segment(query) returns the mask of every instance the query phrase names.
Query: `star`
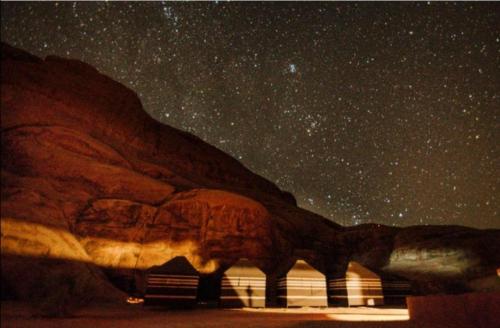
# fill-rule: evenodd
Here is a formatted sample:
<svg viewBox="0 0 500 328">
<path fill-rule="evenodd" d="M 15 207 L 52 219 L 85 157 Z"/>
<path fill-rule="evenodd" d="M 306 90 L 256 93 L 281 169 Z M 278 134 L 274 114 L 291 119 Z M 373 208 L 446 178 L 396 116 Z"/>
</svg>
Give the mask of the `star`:
<svg viewBox="0 0 500 328">
<path fill-rule="evenodd" d="M 161 2 L 1 2 L 2 40 L 39 56 L 55 55 L 81 60 L 135 91 L 140 98 L 145 111 L 159 121 L 194 134 L 242 162 L 246 167 L 295 195 L 300 206 L 345 225 L 371 222 L 397 226 L 419 224 L 456 224 L 484 228 L 499 227 L 498 176 L 498 119 L 500 75 L 498 69 L 500 42 L 498 35 L 499 7 L 498 3 L 414 3 L 402 5 L 398 3 L 247 3 L 215 2 L 183 3 Z"/>
</svg>

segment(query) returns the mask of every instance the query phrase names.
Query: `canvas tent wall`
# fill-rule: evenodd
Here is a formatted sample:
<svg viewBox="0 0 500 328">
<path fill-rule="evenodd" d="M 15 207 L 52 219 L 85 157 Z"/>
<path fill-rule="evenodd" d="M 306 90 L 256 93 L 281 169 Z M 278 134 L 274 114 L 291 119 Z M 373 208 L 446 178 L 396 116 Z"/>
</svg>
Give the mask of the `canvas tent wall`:
<svg viewBox="0 0 500 328">
<path fill-rule="evenodd" d="M 240 259 L 224 273 L 222 280 L 221 289 L 220 305 L 223 307 L 265 307 L 266 303 L 266 274 L 263 272 L 250 261 L 247 259 Z"/>
<path fill-rule="evenodd" d="M 346 277 L 329 279 L 328 286 L 329 291 L 330 303 L 334 305 L 345 306 L 374 306 L 383 305 L 384 303 L 382 288 L 382 282 L 379 276 L 356 262 L 353 261 L 349 263 L 345 276 Z"/>
<path fill-rule="evenodd" d="M 145 305 L 165 305 L 179 307 L 190 307 L 196 305 L 197 297 L 197 291 L 199 280 L 199 273 L 184 256 L 178 256 L 160 266 L 154 267 L 147 271 L 147 285 L 145 295 Z"/>
<path fill-rule="evenodd" d="M 295 263 L 285 276 L 278 279 L 278 300 L 281 306 L 289 307 L 300 306 L 304 307 L 307 306 L 315 307 L 327 306 L 327 298 L 326 277 L 302 259 L 295 262 Z"/>
</svg>

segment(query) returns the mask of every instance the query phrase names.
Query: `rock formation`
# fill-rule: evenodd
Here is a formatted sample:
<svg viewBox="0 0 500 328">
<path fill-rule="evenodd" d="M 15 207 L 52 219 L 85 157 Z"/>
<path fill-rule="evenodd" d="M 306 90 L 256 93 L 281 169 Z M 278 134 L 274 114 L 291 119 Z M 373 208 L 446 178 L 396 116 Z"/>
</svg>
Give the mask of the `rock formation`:
<svg viewBox="0 0 500 328">
<path fill-rule="evenodd" d="M 96 299 L 118 299 L 124 296 L 116 287 L 120 277 L 127 277 L 178 255 L 186 255 L 196 268 L 206 274 L 220 271 L 241 257 L 249 258 L 272 278 L 281 275 L 297 257 L 304 257 L 327 275 L 341 275 L 350 259 L 354 260 L 385 276 L 396 275 L 411 280 L 419 293 L 498 288 L 498 281 L 492 277 L 500 263 L 500 231 L 445 226 L 397 228 L 375 225 L 344 227 L 297 207 L 293 197 L 265 179 L 251 172 L 233 158 L 194 136 L 157 122 L 147 115 L 135 93 L 82 62 L 49 56 L 41 59 L 2 43 L 1 97 L 2 159 L 1 173 L 2 259 L 2 294 L 27 300 L 35 293 L 42 275 L 54 276 L 63 271 L 75 281 L 84 281 L 88 295 Z"/>
</svg>

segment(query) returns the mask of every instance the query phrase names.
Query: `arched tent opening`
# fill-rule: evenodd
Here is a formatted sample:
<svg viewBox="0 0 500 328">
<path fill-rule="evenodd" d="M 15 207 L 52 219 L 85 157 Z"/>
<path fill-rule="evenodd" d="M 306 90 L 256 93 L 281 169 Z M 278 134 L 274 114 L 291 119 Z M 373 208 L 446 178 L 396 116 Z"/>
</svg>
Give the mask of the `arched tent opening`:
<svg viewBox="0 0 500 328">
<path fill-rule="evenodd" d="M 382 287 L 382 280 L 378 275 L 356 262 L 350 261 L 348 265 L 345 277 L 329 279 L 328 286 L 330 302 L 332 305 L 343 306 L 379 306 L 384 304 L 384 299 Z"/>
<path fill-rule="evenodd" d="M 303 260 L 297 260 L 287 274 L 278 280 L 278 301 L 281 306 L 290 307 L 303 307 L 307 306 L 314 307 L 324 307 L 328 306 L 327 299 L 326 276 Z"/>
<path fill-rule="evenodd" d="M 263 272 L 248 259 L 240 259 L 224 273 L 222 280 L 220 303 L 221 307 L 265 307 L 266 303 L 266 274 Z"/>
<path fill-rule="evenodd" d="M 199 273 L 184 256 L 178 256 L 160 266 L 155 266 L 148 270 L 146 281 L 147 285 L 144 300 L 144 305 L 159 305 L 175 307 L 192 307 L 196 305 L 197 297 L 197 292 L 199 280 Z"/>
</svg>

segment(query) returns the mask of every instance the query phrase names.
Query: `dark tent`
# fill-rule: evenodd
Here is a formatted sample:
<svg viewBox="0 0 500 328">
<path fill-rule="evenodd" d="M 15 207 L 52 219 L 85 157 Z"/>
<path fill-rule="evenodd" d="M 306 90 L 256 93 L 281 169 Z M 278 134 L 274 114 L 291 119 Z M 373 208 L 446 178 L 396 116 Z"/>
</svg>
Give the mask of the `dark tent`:
<svg viewBox="0 0 500 328">
<path fill-rule="evenodd" d="M 386 305 L 401 305 L 406 306 L 406 297 L 412 295 L 412 290 L 411 285 L 408 281 L 400 279 L 382 279 L 382 287 L 384 296 L 384 300 Z"/>
<path fill-rule="evenodd" d="M 278 280 L 278 300 L 281 305 L 286 307 L 295 306 L 309 306 L 314 307 L 327 306 L 327 298 L 326 277 L 320 272 L 315 269 L 306 262 L 302 260 L 298 260 L 285 276 Z"/>
<path fill-rule="evenodd" d="M 197 297 L 197 291 L 199 280 L 199 273 L 184 256 L 178 256 L 162 265 L 154 267 L 148 270 L 147 279 L 147 284 L 144 305 L 166 305 L 178 307 L 190 307 L 196 305 Z"/>
<path fill-rule="evenodd" d="M 241 259 L 227 270 L 224 274 L 222 281 L 220 303 L 221 306 L 226 307 L 265 307 L 266 295 L 266 274 L 247 259 Z"/>
</svg>

